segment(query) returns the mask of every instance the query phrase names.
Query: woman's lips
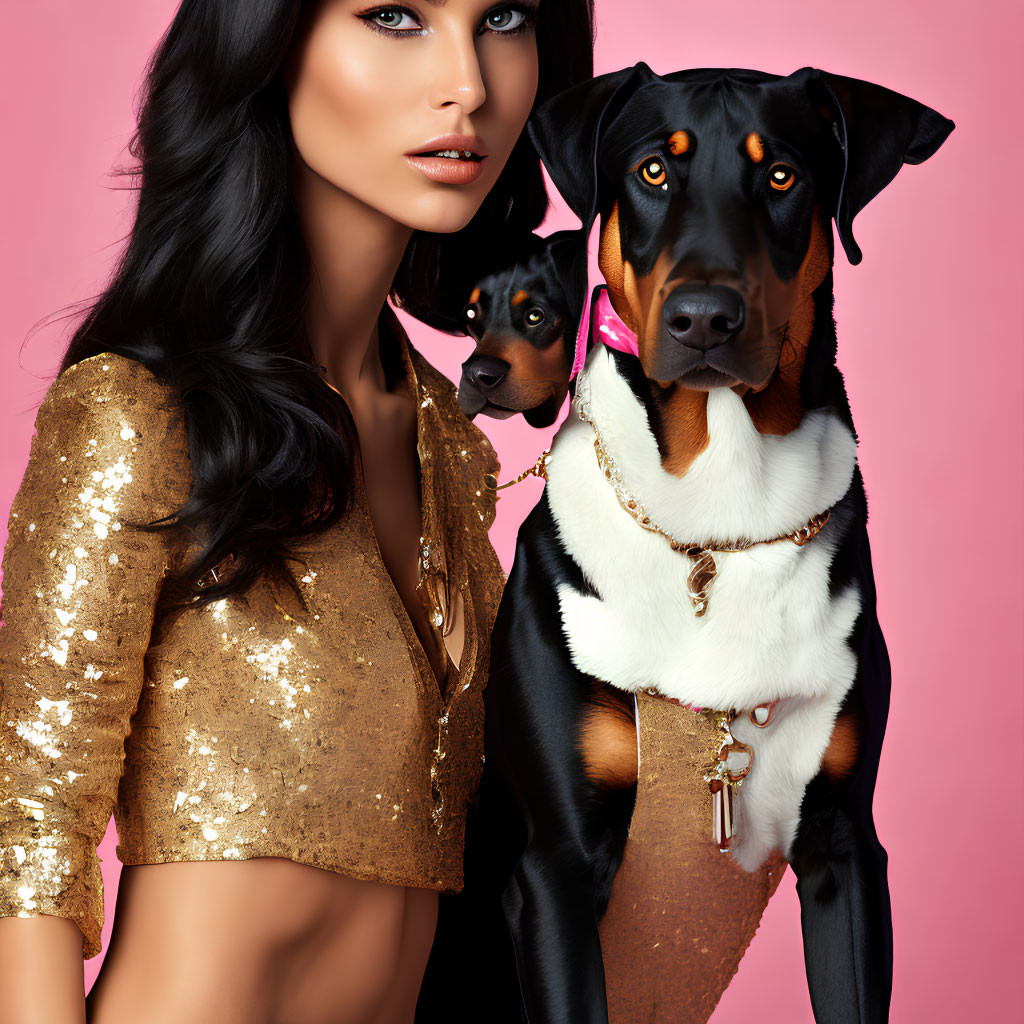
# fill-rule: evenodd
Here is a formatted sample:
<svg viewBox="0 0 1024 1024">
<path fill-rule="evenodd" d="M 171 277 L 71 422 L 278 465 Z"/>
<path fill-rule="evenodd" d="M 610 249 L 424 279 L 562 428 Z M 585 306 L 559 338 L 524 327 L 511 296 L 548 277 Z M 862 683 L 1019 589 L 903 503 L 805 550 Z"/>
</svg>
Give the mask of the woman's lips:
<svg viewBox="0 0 1024 1024">
<path fill-rule="evenodd" d="M 406 154 L 406 158 L 412 166 L 434 181 L 449 184 L 469 184 L 474 182 L 481 176 L 483 161 L 487 158 L 482 156 L 479 160 L 447 157 L 429 156 L 421 154 Z"/>
</svg>

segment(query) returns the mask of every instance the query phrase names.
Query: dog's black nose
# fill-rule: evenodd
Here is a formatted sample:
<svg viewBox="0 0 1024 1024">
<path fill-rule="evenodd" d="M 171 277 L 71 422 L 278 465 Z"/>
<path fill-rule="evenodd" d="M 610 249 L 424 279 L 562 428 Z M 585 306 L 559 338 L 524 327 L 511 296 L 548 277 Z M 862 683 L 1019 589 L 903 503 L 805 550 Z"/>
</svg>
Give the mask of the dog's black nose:
<svg viewBox="0 0 1024 1024">
<path fill-rule="evenodd" d="M 485 392 L 497 386 L 503 380 L 510 369 L 509 363 L 496 357 L 485 355 L 480 355 L 467 360 L 463 365 L 463 377 L 477 387 L 480 391 Z"/>
<path fill-rule="evenodd" d="M 742 328 L 745 317 L 745 303 L 740 293 L 734 289 L 720 285 L 695 284 L 681 286 L 670 293 L 663 306 L 663 316 L 669 334 L 682 344 L 705 352 L 723 343 Z"/>
</svg>

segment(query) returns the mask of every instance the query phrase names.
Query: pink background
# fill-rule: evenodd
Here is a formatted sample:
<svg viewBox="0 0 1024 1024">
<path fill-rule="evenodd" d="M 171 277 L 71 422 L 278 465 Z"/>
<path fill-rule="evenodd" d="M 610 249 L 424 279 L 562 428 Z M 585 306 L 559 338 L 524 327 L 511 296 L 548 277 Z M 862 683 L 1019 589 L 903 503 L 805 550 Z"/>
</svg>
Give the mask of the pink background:
<svg viewBox="0 0 1024 1024">
<path fill-rule="evenodd" d="M 785 74 L 807 64 L 882 84 L 921 99 L 958 123 L 950 140 L 928 164 L 906 169 L 859 217 L 855 228 L 866 259 L 857 269 L 838 259 L 836 285 L 840 356 L 861 439 L 860 456 L 869 496 L 879 612 L 894 666 L 892 708 L 875 803 L 877 827 L 889 854 L 895 937 L 894 1021 L 942 1024 L 1006 1015 L 1022 997 L 1019 936 L 1022 835 L 1022 341 L 1020 176 L 1022 165 L 1019 42 L 1024 21 L 1014 0 L 860 0 L 849 2 L 598 0 L 597 73 L 645 60 L 660 74 L 688 66 L 742 66 Z M 129 161 L 125 148 L 133 123 L 132 100 L 149 53 L 174 13 L 174 0 L 37 0 L 6 5 L 0 43 L 0 95 L 3 105 L 0 278 L 0 507 L 3 523 L 24 469 L 35 411 L 58 363 L 65 323 L 47 325 L 21 346 L 36 322 L 98 291 L 130 225 L 129 196 L 107 172 Z M 769 909 L 752 948 L 713 1019 L 716 1024 L 812 1021 L 803 973 L 797 902 L 790 874 Z M 551 435 L 517 421 L 480 423 L 497 446 L 506 479 L 532 463 Z M 503 494 L 492 538 L 507 569 L 518 524 L 537 498 L 539 482 L 532 480 Z M 468 345 L 414 324 L 412 340 L 449 375 L 455 375 Z M 118 872 L 112 827 L 102 847 L 109 933 Z M 576 223 L 558 201 L 544 231 Z M 96 957 L 85 968 L 90 982 L 101 961 Z"/>
</svg>

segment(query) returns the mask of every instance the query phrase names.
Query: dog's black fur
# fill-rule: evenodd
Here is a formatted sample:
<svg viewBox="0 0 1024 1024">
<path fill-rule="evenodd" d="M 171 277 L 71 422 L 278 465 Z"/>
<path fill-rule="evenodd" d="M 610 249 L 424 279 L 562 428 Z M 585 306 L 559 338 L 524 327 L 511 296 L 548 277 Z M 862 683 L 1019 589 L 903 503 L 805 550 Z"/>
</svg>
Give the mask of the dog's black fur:
<svg viewBox="0 0 1024 1024">
<path fill-rule="evenodd" d="M 621 257 L 643 279 L 666 254 L 678 279 L 728 282 L 746 301 L 746 325 L 763 296 L 744 276 L 754 256 L 764 257 L 764 275 L 783 293 L 806 257 L 818 209 L 832 214 L 851 263 L 861 258 L 850 227 L 855 214 L 895 176 L 903 163 L 923 162 L 939 148 L 953 124 L 926 107 L 879 87 L 807 68 L 786 78 L 747 71 L 693 70 L 659 77 L 640 64 L 575 87 L 544 105 L 531 122 L 531 135 L 554 181 L 588 230 L 598 213 L 605 221 L 616 206 Z M 569 654 L 556 590 L 561 584 L 595 593 L 563 546 L 546 493 L 522 526 L 492 640 L 491 674 L 486 694 L 486 762 L 480 807 L 471 817 L 465 893 L 443 904 L 435 953 L 420 1002 L 419 1021 L 518 1021 L 517 973 L 525 1019 L 537 1024 L 607 1021 L 604 976 L 598 928 L 624 848 L 636 788 L 602 787 L 584 774 L 579 737 L 582 718 L 598 696 L 621 695 L 577 669 Z M 892 940 L 885 852 L 875 834 L 871 806 L 889 700 L 890 665 L 876 616 L 864 487 L 856 470 L 848 493 L 831 511 L 830 531 L 839 539 L 829 577 L 833 594 L 856 580 L 862 607 L 849 642 L 857 658 L 857 672 L 841 709 L 859 734 L 855 764 L 838 774 L 821 771 L 806 787 L 790 861 L 798 879 L 808 983 L 818 1024 L 876 1024 L 887 1019 L 891 988 Z M 657 391 L 670 378 L 701 388 L 731 380 L 754 385 L 764 373 L 764 353 L 754 330 L 731 324 L 723 351 L 679 341 L 678 318 L 668 315 L 649 328 L 640 359 L 613 351 L 616 366 L 647 410 L 652 432 L 662 441 Z M 794 399 L 803 410 L 830 408 L 853 430 L 849 407 L 836 359 L 830 270 L 814 291 L 814 324 Z M 671 172 L 663 195 L 645 190 L 636 178 L 637 163 L 654 151 Z M 783 203 L 767 191 L 766 174 L 780 160 L 800 175 Z M 748 127 L 759 131 L 767 155 L 761 163 L 731 158 Z M 663 148 L 671 133 L 684 127 L 696 141 L 690 160 L 673 159 Z M 499 895 L 508 930 L 497 911 Z"/>
</svg>

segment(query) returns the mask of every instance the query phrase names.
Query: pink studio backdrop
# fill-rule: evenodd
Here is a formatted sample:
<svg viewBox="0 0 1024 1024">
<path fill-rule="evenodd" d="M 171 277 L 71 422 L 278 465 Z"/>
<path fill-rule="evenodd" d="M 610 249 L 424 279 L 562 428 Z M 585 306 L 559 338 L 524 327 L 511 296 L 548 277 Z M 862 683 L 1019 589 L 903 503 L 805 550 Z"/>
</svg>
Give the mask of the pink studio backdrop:
<svg viewBox="0 0 1024 1024">
<path fill-rule="evenodd" d="M 946 1024 L 1008 1014 L 1022 998 L 1019 945 L 1022 833 L 1022 344 L 1020 170 L 1022 162 L 1019 44 L 1024 21 L 1015 0 L 877 0 L 765 3 L 761 0 L 598 0 L 597 73 L 645 60 L 659 74 L 689 66 L 741 66 L 785 74 L 807 64 L 886 85 L 924 101 L 958 123 L 954 134 L 931 162 L 906 169 L 858 218 L 855 229 L 866 258 L 858 268 L 837 260 L 836 299 L 840 356 L 860 437 L 881 619 L 893 664 L 892 708 L 875 801 L 877 829 L 888 850 L 895 934 L 894 1021 Z M 40 0 L 5 6 L 0 58 L 4 150 L 0 171 L 0 430 L 0 529 L 21 479 L 37 407 L 60 359 L 64 325 L 49 326 L 21 345 L 36 322 L 100 290 L 130 224 L 130 197 L 107 172 L 129 161 L 125 148 L 134 123 L 132 103 L 147 57 L 173 15 L 175 0 Z M 803 974 L 798 905 L 790 873 L 713 1021 L 799 1024 L 812 1020 Z M 518 420 L 480 422 L 497 447 L 505 480 L 532 463 L 551 437 Z M 503 493 L 491 537 L 507 570 L 519 524 L 540 493 L 534 479 Z M 408 321 L 413 342 L 455 379 L 469 345 Z M 109 937 L 119 868 L 112 825 L 102 846 Z M 577 224 L 557 198 L 543 232 Z M 102 962 L 98 956 L 85 965 L 89 983 Z"/>
</svg>

